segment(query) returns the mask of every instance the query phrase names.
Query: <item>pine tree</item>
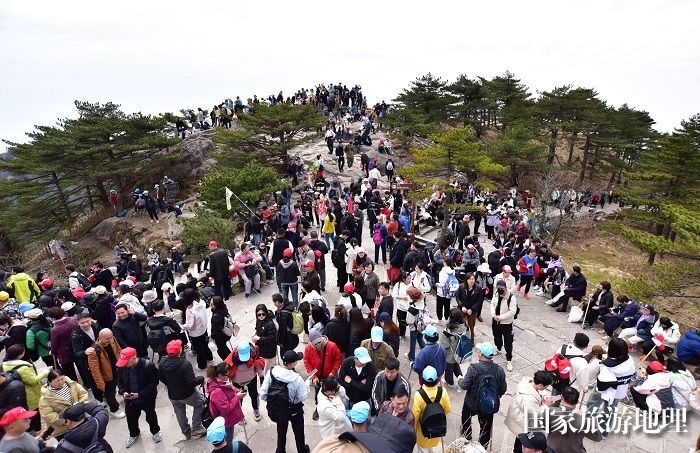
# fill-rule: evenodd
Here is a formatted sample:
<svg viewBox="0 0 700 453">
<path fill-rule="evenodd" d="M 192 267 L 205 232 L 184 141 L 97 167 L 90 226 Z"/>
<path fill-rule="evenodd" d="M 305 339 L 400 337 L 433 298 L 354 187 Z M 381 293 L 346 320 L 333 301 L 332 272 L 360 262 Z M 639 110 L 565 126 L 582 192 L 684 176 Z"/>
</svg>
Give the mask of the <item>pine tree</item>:
<svg viewBox="0 0 700 453">
<path fill-rule="evenodd" d="M 442 123 L 447 121 L 448 117 L 448 106 L 452 103 L 452 99 L 447 90 L 448 82 L 429 73 L 421 77 L 416 78 L 408 89 L 404 89 L 393 101 L 402 107 L 405 107 L 410 113 L 420 115 L 425 115 L 428 123 Z"/>
<path fill-rule="evenodd" d="M 426 198 L 438 189 L 446 193 L 446 201 L 443 207 L 443 212 L 451 211 L 456 208 L 474 208 L 470 205 L 458 205 L 453 202 L 452 194 L 455 189 L 449 184 L 456 179 L 467 179 L 467 176 L 475 174 L 480 187 L 488 188 L 494 186 L 492 178 L 506 169 L 493 162 L 483 149 L 480 142 L 476 139 L 469 128 L 460 128 L 430 135 L 433 145 L 425 148 L 411 150 L 411 155 L 415 164 L 402 169 L 402 174 L 412 182 L 417 183 L 421 189 L 409 191 L 408 198 L 417 200 Z M 445 215 L 443 223 L 443 234 L 449 221 L 449 216 Z"/>
<path fill-rule="evenodd" d="M 491 109 L 491 122 L 493 126 L 500 126 L 503 130 L 512 123 L 526 120 L 531 117 L 533 104 L 530 98 L 530 94 L 526 85 L 525 85 L 510 72 L 506 71 L 502 76 L 497 76 L 490 80 L 479 77 L 486 88 Z"/>
<path fill-rule="evenodd" d="M 217 156 L 219 161 L 227 161 L 233 164 L 243 166 L 252 159 L 270 165 L 282 165 L 287 163 L 287 151 L 296 146 L 315 137 L 314 133 L 322 128 L 325 122 L 317 107 L 309 104 L 297 105 L 278 103 L 274 105 L 259 104 L 255 106 L 253 115 L 239 114 L 235 128 L 229 129 L 218 128 L 216 133 L 213 137 L 213 141 L 224 149 L 224 153 Z"/>
<path fill-rule="evenodd" d="M 487 100 L 487 91 L 483 84 L 480 80 L 474 80 L 469 78 L 465 75 L 460 75 L 453 83 L 447 86 L 447 90 L 454 97 L 455 103 L 450 106 L 450 116 L 451 120 L 465 127 L 470 126 L 474 131 L 475 137 L 480 138 L 487 126 L 487 117 L 486 113 L 488 105 Z"/>
<path fill-rule="evenodd" d="M 557 87 L 550 91 L 542 92 L 536 104 L 536 114 L 542 127 L 547 130 L 549 137 L 547 164 L 549 166 L 553 165 L 556 155 L 556 150 L 559 136 L 562 130 L 571 118 L 571 113 L 569 104 L 567 101 L 567 96 L 571 89 L 571 85 L 561 87 Z"/>
<path fill-rule="evenodd" d="M 621 210 L 618 214 L 626 221 L 612 223 L 610 227 L 618 230 L 637 247 L 648 254 L 648 263 L 653 264 L 658 253 L 668 253 L 695 260 L 700 256 L 700 174 L 700 113 L 681 123 L 681 127 L 665 138 L 657 146 L 644 150 L 631 171 L 625 173 L 628 186 L 618 190 L 624 202 L 633 207 Z"/>
<path fill-rule="evenodd" d="M 541 141 L 539 131 L 535 128 L 529 127 L 523 124 L 515 124 L 515 125 L 499 132 L 495 138 L 487 144 L 487 148 L 494 161 L 508 168 L 511 186 L 518 186 L 520 177 L 525 174 L 545 170 L 546 145 Z"/>
</svg>

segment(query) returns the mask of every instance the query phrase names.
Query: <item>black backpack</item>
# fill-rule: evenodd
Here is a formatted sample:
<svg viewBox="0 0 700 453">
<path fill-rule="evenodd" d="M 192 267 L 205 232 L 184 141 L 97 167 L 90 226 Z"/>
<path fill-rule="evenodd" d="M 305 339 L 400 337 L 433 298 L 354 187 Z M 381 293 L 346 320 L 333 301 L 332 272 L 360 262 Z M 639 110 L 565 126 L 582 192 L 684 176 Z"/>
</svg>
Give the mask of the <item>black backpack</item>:
<svg viewBox="0 0 700 453">
<path fill-rule="evenodd" d="M 421 415 L 420 422 L 421 429 L 423 436 L 429 439 L 443 437 L 447 434 L 447 426 L 446 415 L 444 409 L 440 403 L 442 394 L 442 387 L 438 387 L 436 398 L 432 402 L 423 388 L 419 389 L 418 393 L 419 393 L 425 402 L 426 406 Z"/>
<path fill-rule="evenodd" d="M 96 424 L 95 429 L 89 445 L 87 447 L 83 448 L 76 445 L 64 438 L 59 443 L 59 447 L 73 453 L 113 453 L 113 450 L 110 444 L 104 439 L 98 439 L 100 425 L 98 420 L 95 418 Z"/>
<path fill-rule="evenodd" d="M 269 418 L 274 422 L 284 422 L 286 419 L 286 415 L 291 411 L 289 397 L 288 384 L 275 378 L 271 368 L 270 373 L 271 382 L 268 389 L 266 402 Z"/>
<path fill-rule="evenodd" d="M 91 289 L 91 285 L 89 280 L 84 274 L 80 273 L 78 273 L 77 278 L 79 284 L 83 289 L 85 292 L 89 292 Z"/>
</svg>

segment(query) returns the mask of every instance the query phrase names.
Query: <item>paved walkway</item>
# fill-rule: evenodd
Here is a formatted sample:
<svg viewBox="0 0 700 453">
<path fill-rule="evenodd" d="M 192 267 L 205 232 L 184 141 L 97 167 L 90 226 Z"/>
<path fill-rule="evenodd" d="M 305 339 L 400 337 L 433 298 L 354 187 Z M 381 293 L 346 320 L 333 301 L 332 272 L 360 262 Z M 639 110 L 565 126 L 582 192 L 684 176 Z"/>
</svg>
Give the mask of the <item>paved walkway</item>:
<svg viewBox="0 0 700 453">
<path fill-rule="evenodd" d="M 511 451 L 513 437 L 503 424 L 505 414 L 518 382 L 524 377 L 531 377 L 561 344 L 570 341 L 581 325 L 567 323 L 565 316 L 544 305 L 544 300 L 533 293 L 530 301 L 516 295 L 522 311 L 515 325 L 514 370 L 508 373 L 508 391 L 501 401 L 501 408 L 495 419 L 494 438 L 494 451 Z M 209 452 L 210 448 L 205 439 L 185 441 L 178 428 L 165 388 L 160 385 L 157 403 L 159 419 L 164 435 L 162 444 L 153 444 L 144 419 L 141 420 L 142 437 L 131 451 L 146 452 Z M 694 442 L 690 434 L 683 435 L 674 433 L 648 436 L 636 433 L 630 436 L 612 435 L 604 442 L 589 446 L 589 451 L 617 453 L 630 452 L 686 452 Z M 249 445 L 254 452 L 271 452 L 275 445 L 276 433 L 275 426 L 269 419 L 263 402 L 261 408 L 263 418 L 259 423 L 253 420 L 250 402 L 246 401 L 243 408 L 248 421 L 245 430 L 240 426 L 235 430 L 236 439 L 245 440 L 247 435 Z M 270 297 L 276 290 L 276 285 L 270 284 L 264 287 L 261 295 L 254 295 L 246 300 L 239 294 L 227 303 L 233 318 L 241 328 L 240 336 L 251 336 L 254 332 L 254 306 L 259 303 L 265 303 L 273 309 Z M 453 412 L 448 416 L 449 428 L 445 443 L 451 442 L 458 434 L 464 393 L 459 393 L 453 388 L 446 388 L 452 402 Z M 109 426 L 107 438 L 117 451 L 125 451 L 124 444 L 127 434 L 126 421 L 111 419 Z M 317 424 L 310 418 L 314 407 L 313 396 L 306 400 L 306 442 L 313 447 L 320 439 Z M 336 277 L 335 269 L 329 265 L 327 270 L 329 290 L 326 295 L 331 309 L 340 296 L 332 283 Z M 477 341 L 493 341 L 489 324 L 476 322 Z M 688 420 L 689 431 L 697 435 L 700 425 L 697 418 Z M 602 344 L 600 334 L 595 330 L 587 332 L 591 338 L 591 344 Z M 295 452 L 291 429 L 287 441 L 287 451 Z M 374 249 L 366 227 L 363 245 Z M 429 296 L 428 307 L 435 313 L 435 296 Z M 505 355 L 495 357 L 495 362 L 505 366 Z M 401 370 L 408 376 L 408 362 L 404 358 Z M 401 342 L 401 357 L 407 350 L 408 342 Z M 493 249 L 490 242 L 482 243 L 486 253 Z M 385 276 L 385 268 L 381 263 L 378 267 L 378 275 Z M 305 371 L 301 362 L 296 369 L 305 377 Z M 414 389 L 417 383 L 415 372 L 411 378 Z M 303 350 L 305 344 L 300 344 L 298 350 Z M 478 428 L 475 420 L 473 427 Z"/>
</svg>

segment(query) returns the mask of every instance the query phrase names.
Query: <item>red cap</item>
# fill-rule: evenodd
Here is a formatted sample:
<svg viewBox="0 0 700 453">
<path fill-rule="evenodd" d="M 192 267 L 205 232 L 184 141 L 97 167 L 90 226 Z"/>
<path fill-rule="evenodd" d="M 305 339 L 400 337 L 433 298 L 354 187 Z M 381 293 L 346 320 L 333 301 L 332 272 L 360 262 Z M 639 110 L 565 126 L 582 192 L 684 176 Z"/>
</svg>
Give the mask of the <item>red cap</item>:
<svg viewBox="0 0 700 453">
<path fill-rule="evenodd" d="M 665 368 L 663 364 L 662 364 L 658 361 L 652 361 L 647 364 L 647 368 L 648 368 L 655 372 L 661 372 L 665 371 Z"/>
<path fill-rule="evenodd" d="M 316 250 L 315 249 L 314 254 L 316 258 L 321 258 L 323 254 L 320 250 Z"/>
<path fill-rule="evenodd" d="M 351 283 L 346 283 L 343 288 L 344 290 L 344 292 L 353 292 L 354 290 L 354 285 Z"/>
<path fill-rule="evenodd" d="M 283 251 L 283 257 L 292 257 L 293 251 L 291 248 L 288 248 Z"/>
<path fill-rule="evenodd" d="M 134 283 L 138 282 L 137 281 L 137 280 L 136 276 L 135 276 L 131 275 L 133 276 L 128 276 L 127 279 L 132 281 Z"/>
<path fill-rule="evenodd" d="M 35 411 L 29 411 L 20 406 L 13 408 L 6 412 L 5 413 L 0 420 L 0 426 L 6 426 L 11 424 L 20 419 L 27 419 L 31 418 L 38 413 Z"/>
<path fill-rule="evenodd" d="M 307 267 L 313 267 L 315 266 L 314 261 L 310 260 L 308 260 L 303 264 Z"/>
<path fill-rule="evenodd" d="M 166 351 L 168 355 L 178 356 L 181 354 L 182 348 L 182 341 L 178 339 L 177 340 L 173 340 L 168 343 L 166 347 Z"/>
<path fill-rule="evenodd" d="M 135 349 L 130 347 L 122 349 L 119 357 L 116 363 L 116 367 L 124 367 L 132 358 L 136 357 L 137 353 Z"/>
<path fill-rule="evenodd" d="M 45 288 L 49 288 L 53 287 L 54 283 L 53 280 L 47 278 L 42 281 L 41 281 L 40 285 Z"/>
<path fill-rule="evenodd" d="M 218 245 L 217 241 L 213 240 L 209 242 L 209 247 L 212 248 L 217 248 L 218 246 Z"/>
</svg>

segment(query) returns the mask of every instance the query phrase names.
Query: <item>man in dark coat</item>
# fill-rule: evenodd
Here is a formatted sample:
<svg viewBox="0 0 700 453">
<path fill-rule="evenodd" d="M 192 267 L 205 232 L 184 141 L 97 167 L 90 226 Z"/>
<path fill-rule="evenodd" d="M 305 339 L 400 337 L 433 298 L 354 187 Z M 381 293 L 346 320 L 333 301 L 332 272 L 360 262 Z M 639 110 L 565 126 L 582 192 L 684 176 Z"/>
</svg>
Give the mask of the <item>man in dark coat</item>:
<svg viewBox="0 0 700 453">
<path fill-rule="evenodd" d="M 215 295 L 222 297 L 226 302 L 232 295 L 231 284 L 229 270 L 230 267 L 229 256 L 226 250 L 218 247 L 218 243 L 212 240 L 209 244 L 209 248 L 211 252 L 209 256 L 210 274 L 214 279 Z"/>
<path fill-rule="evenodd" d="M 92 287 L 95 287 L 101 285 L 108 289 L 112 289 L 112 282 L 114 277 L 109 269 L 104 268 L 104 265 L 98 261 L 93 264 L 94 274 L 95 277 L 93 282 Z"/>
<path fill-rule="evenodd" d="M 59 414 L 59 418 L 64 421 L 68 429 L 65 433 L 63 438 L 59 443 L 55 451 L 57 453 L 71 453 L 77 451 L 83 451 L 95 441 L 99 441 L 103 446 L 105 450 L 110 451 L 113 449 L 104 438 L 109 420 L 109 416 L 106 408 L 99 404 L 93 403 L 78 403 L 67 408 Z"/>
<path fill-rule="evenodd" d="M 204 383 L 204 376 L 195 376 L 192 365 L 182 354 L 182 340 L 172 340 L 166 346 L 167 355 L 161 359 L 159 372 L 160 380 L 167 386 L 168 396 L 173 406 L 178 423 L 182 432 L 186 439 L 201 437 L 206 434 L 206 429 L 202 426 L 201 416 L 205 400 L 203 395 L 196 388 Z M 186 405 L 193 406 L 192 426 L 189 424 L 186 412 Z"/>
<path fill-rule="evenodd" d="M 155 365 L 149 360 L 137 357 L 137 351 L 132 348 L 124 348 L 117 361 L 118 393 L 124 397 L 126 416 L 129 434 L 125 448 L 132 448 L 140 434 L 139 419 L 142 411 L 146 413 L 146 419 L 155 443 L 159 443 L 162 439 L 155 406 L 157 394 L 157 387 L 159 382 L 158 371 Z"/>
<path fill-rule="evenodd" d="M 23 383 L 16 371 L 8 371 L 6 372 L 0 372 L 0 418 L 6 412 L 11 409 L 19 406 L 27 409 L 27 404 L 25 388 Z"/>
<path fill-rule="evenodd" d="M 585 294 L 586 293 L 587 283 L 585 276 L 581 272 L 581 268 L 578 266 L 573 266 L 573 272 L 566 281 L 563 290 L 564 294 L 552 307 L 561 306 L 555 311 L 562 312 L 566 312 L 568 307 L 569 299 L 580 301 Z"/>
<path fill-rule="evenodd" d="M 148 355 L 147 350 L 147 344 L 145 331 L 141 324 L 146 322 L 147 316 L 143 314 L 135 312 L 125 304 L 120 304 L 116 307 L 115 312 L 117 319 L 112 328 L 114 336 L 122 348 L 130 347 L 135 349 L 138 353 L 140 357 L 145 357 Z"/>
</svg>

